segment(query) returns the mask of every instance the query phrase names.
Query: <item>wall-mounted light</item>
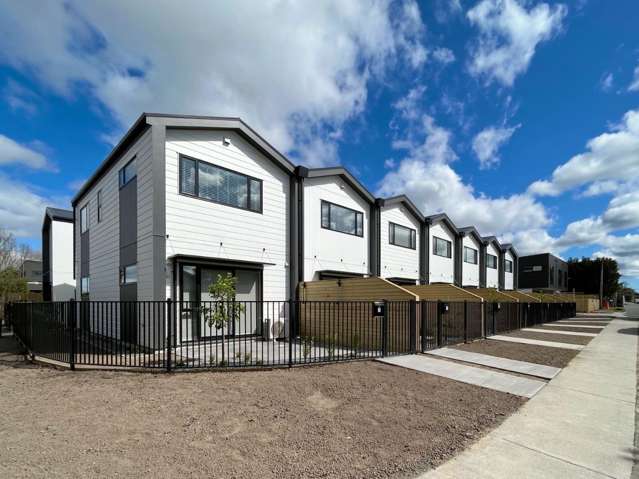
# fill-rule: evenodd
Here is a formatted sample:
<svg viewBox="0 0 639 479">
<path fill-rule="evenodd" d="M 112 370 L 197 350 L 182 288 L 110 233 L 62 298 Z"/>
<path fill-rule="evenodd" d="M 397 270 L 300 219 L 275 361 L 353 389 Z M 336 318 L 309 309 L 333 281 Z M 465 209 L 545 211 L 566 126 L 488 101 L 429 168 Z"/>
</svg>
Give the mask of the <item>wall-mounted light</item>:
<svg viewBox="0 0 639 479">
<path fill-rule="evenodd" d="M 222 141 L 224 146 L 229 146 L 231 143 L 231 139 L 228 137 L 223 137 L 223 139 Z"/>
</svg>

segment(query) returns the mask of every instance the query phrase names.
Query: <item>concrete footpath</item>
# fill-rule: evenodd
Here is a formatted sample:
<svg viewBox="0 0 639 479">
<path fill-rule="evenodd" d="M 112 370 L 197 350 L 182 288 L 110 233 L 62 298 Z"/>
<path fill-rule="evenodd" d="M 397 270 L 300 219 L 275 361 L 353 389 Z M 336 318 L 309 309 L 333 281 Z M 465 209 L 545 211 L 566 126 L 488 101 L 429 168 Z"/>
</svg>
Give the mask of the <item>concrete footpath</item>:
<svg viewBox="0 0 639 479">
<path fill-rule="evenodd" d="M 638 321 L 617 317 L 595 338 L 542 390 L 500 426 L 454 459 L 419 477 L 423 479 L 440 478 L 462 479 L 489 478 L 629 478 L 633 470 L 637 365 Z M 639 308 L 630 307 L 628 314 L 639 317 Z"/>
</svg>

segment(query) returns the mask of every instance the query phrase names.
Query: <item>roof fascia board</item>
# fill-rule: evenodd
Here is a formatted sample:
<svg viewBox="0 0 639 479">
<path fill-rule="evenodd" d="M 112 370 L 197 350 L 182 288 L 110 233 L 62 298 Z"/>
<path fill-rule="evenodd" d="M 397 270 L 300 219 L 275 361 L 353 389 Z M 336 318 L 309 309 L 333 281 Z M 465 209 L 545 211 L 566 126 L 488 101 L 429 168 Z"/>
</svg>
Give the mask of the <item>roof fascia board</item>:
<svg viewBox="0 0 639 479">
<path fill-rule="evenodd" d="M 412 215 L 422 223 L 425 221 L 425 217 L 412 201 L 405 195 L 401 195 L 393 197 L 380 199 L 380 206 L 392 206 L 398 204 L 402 204 L 410 211 Z"/>
<path fill-rule="evenodd" d="M 300 169 L 300 173 L 305 177 L 310 178 L 317 178 L 335 176 L 341 176 L 360 196 L 373 205 L 375 202 L 375 197 L 346 169 L 342 167 L 332 167 L 330 168 Z"/>
</svg>

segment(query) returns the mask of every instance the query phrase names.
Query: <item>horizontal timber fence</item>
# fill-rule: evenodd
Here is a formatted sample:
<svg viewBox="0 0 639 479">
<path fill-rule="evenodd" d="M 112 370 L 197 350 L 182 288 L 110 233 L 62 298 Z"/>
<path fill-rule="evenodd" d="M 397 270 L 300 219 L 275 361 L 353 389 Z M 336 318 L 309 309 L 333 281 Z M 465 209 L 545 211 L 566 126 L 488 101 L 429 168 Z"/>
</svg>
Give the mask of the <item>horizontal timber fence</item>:
<svg viewBox="0 0 639 479">
<path fill-rule="evenodd" d="M 280 367 L 373 358 L 412 353 L 465 342 L 524 327 L 574 316 L 575 303 L 511 303 L 419 301 L 276 301 L 174 302 L 169 300 L 125 302 L 115 301 L 23 302 L 7 304 L 6 314 L 15 335 L 32 357 L 52 360 L 71 367 L 139 368 L 149 370 L 171 370 L 217 368 L 243 368 Z"/>
</svg>

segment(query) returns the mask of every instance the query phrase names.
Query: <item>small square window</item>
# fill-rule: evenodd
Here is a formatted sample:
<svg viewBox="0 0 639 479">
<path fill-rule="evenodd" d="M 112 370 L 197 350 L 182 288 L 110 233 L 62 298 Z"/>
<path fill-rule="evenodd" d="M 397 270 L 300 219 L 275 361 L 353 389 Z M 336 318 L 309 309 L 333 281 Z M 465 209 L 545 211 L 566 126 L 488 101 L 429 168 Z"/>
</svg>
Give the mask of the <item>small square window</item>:
<svg viewBox="0 0 639 479">
<path fill-rule="evenodd" d="M 120 188 L 124 186 L 137 176 L 137 170 L 136 161 L 135 157 L 126 165 L 120 169 L 119 174 L 119 184 Z"/>
<path fill-rule="evenodd" d="M 83 233 L 87 232 L 89 228 L 88 207 L 89 206 L 84 206 L 80 211 L 80 222 L 81 230 L 80 228 L 81 233 Z"/>
</svg>

